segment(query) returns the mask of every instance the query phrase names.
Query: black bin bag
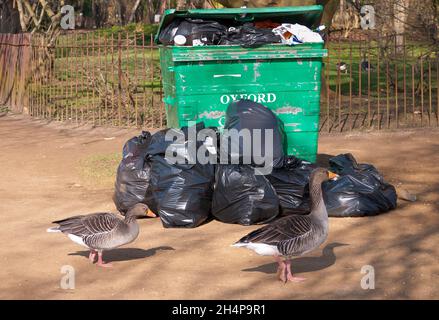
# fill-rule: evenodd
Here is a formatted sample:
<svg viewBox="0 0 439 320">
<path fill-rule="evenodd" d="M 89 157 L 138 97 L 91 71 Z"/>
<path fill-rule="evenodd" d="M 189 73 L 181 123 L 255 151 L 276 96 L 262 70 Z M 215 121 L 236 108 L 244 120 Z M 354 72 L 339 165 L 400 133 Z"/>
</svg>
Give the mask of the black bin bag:
<svg viewBox="0 0 439 320">
<path fill-rule="evenodd" d="M 215 168 L 214 164 L 199 164 L 198 162 L 194 164 L 189 163 L 189 157 L 186 152 L 188 143 L 187 138 L 187 128 L 183 128 L 184 140 L 186 141 L 176 149 L 176 153 L 181 157 L 186 159 L 186 163 L 171 163 L 166 156 L 166 149 L 171 146 L 172 142 L 165 141 L 166 134 L 175 129 L 168 129 L 160 131 L 153 136 L 152 141 L 148 150 L 148 161 L 151 167 L 150 181 L 145 200 L 150 209 L 159 216 L 165 228 L 171 228 L 180 227 L 193 228 L 198 226 L 207 221 L 211 216 L 211 207 Z M 202 125 L 197 125 L 197 130 L 204 128 Z"/>
<path fill-rule="evenodd" d="M 175 36 L 180 35 L 184 36 L 187 40 L 186 45 L 190 46 L 195 45 L 217 45 L 228 30 L 225 26 L 216 21 L 186 18 L 187 19 L 176 19 L 163 29 L 159 35 L 159 42 L 165 45 L 174 45 L 174 40 Z"/>
<path fill-rule="evenodd" d="M 316 168 L 317 166 L 309 162 L 297 158 L 293 156 L 287 156 L 285 158 L 283 167 L 274 169 L 271 174 L 267 176 L 268 179 L 273 186 L 279 199 L 280 209 L 280 215 L 283 216 L 294 214 L 304 215 L 310 213 L 309 196 L 309 180 L 312 170 Z"/>
<path fill-rule="evenodd" d="M 113 196 L 113 200 L 117 208 L 121 213 L 125 213 L 137 203 L 145 203 L 145 194 L 149 183 L 150 171 L 150 165 L 145 160 L 147 149 L 151 140 L 151 135 L 149 132 L 143 131 L 141 135 L 132 138 L 125 143 L 122 153 L 123 157 L 118 167 L 115 185 L 115 191 Z"/>
<path fill-rule="evenodd" d="M 257 28 L 251 23 L 245 23 L 244 25 L 234 28 L 229 28 L 226 35 L 221 39 L 220 45 L 239 45 L 245 48 L 255 48 L 266 44 L 277 43 L 281 43 L 281 37 L 273 33 L 271 29 L 267 29 Z"/>
<path fill-rule="evenodd" d="M 397 198 L 395 188 L 384 181 L 383 177 L 371 164 L 358 164 L 351 154 L 343 154 L 329 159 L 330 170 L 340 175 L 337 180 L 327 181 L 322 184 L 323 196 L 329 217 L 352 217 L 376 215 L 390 210 L 396 207 Z M 282 216 L 293 214 L 308 214 L 310 210 L 309 181 L 310 174 L 317 166 L 289 155 L 284 161 L 282 168 L 275 169 L 267 177 L 273 186 L 279 198 L 280 210 Z"/>
<path fill-rule="evenodd" d="M 248 164 L 260 167 L 266 166 L 279 167 L 283 166 L 284 154 L 283 146 L 284 138 L 283 125 L 272 111 L 263 105 L 250 100 L 239 100 L 230 104 L 227 109 L 224 129 L 229 130 L 222 135 L 221 144 L 221 154 L 227 156 L 231 164 Z M 250 135 L 251 143 L 244 143 L 244 138 L 247 131 Z M 268 154 L 273 160 L 269 163 L 263 160 Z M 272 134 L 272 139 L 267 133 L 265 129 L 271 130 Z M 243 134 L 236 138 L 238 132 Z M 258 145 L 259 150 L 253 148 Z M 262 158 L 258 159 L 259 155 Z"/>
<path fill-rule="evenodd" d="M 397 196 L 395 188 L 391 185 L 385 182 L 383 177 L 372 164 L 358 164 L 355 159 L 351 154 L 342 154 L 330 159 L 330 170 L 340 175 L 339 179 L 332 181 L 327 181 L 323 183 L 323 193 L 325 204 L 327 208 L 329 217 L 348 217 L 371 216 L 386 212 L 397 207 Z"/>
<path fill-rule="evenodd" d="M 215 182 L 215 186 L 212 205 L 212 213 L 217 220 L 227 223 L 234 223 L 244 225 L 249 225 L 269 222 L 277 216 L 279 211 L 279 202 L 276 194 L 272 186 L 264 175 L 256 175 L 253 166 L 245 165 L 218 164 L 216 169 Z"/>
</svg>

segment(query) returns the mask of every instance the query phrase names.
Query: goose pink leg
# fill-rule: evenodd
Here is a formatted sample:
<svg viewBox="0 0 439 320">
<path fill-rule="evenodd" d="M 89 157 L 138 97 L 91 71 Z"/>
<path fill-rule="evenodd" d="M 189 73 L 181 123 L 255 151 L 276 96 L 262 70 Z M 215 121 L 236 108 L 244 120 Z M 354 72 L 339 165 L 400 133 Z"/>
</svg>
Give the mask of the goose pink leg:
<svg viewBox="0 0 439 320">
<path fill-rule="evenodd" d="M 101 267 L 112 267 L 112 264 L 108 263 L 105 263 L 102 258 L 102 251 L 98 251 L 98 260 L 97 265 Z"/>
<path fill-rule="evenodd" d="M 293 276 L 291 269 L 291 262 L 292 261 L 288 260 L 285 262 L 286 266 L 286 278 L 285 282 L 287 281 L 296 282 L 300 282 L 306 280 L 306 279 L 301 277 L 297 277 Z"/>
<path fill-rule="evenodd" d="M 96 255 L 97 252 L 95 250 L 91 250 L 89 256 L 89 260 L 92 262 L 90 263 L 94 263 Z"/>
<path fill-rule="evenodd" d="M 283 281 L 281 282 L 286 282 L 286 265 L 285 263 L 280 256 L 276 256 L 275 258 L 278 264 L 277 277 L 278 275 L 279 280 Z"/>
</svg>

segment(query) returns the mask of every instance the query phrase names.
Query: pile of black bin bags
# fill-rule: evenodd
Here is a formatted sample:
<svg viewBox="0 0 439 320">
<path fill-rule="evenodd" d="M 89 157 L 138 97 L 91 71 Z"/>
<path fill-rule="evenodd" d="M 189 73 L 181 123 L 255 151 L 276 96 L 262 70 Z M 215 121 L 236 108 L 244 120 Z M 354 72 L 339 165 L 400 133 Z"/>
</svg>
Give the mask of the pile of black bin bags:
<svg viewBox="0 0 439 320">
<path fill-rule="evenodd" d="M 284 165 L 280 168 L 274 168 L 271 174 L 267 176 L 267 178 L 276 191 L 279 200 L 280 210 L 280 215 L 284 216 L 292 214 L 306 214 L 310 212 L 308 186 L 310 175 L 313 169 L 317 168 L 317 166 L 308 162 L 299 159 L 293 156 L 289 156 L 284 158 Z"/>
<path fill-rule="evenodd" d="M 123 151 L 123 158 L 118 168 L 113 199 L 119 212 L 125 213 L 131 207 L 137 203 L 145 203 L 152 211 L 160 216 L 164 227 L 197 227 L 210 217 L 214 174 L 214 165 L 205 165 L 182 163 L 173 164 L 167 161 L 165 154 L 172 141 L 165 141 L 166 133 L 176 137 L 181 132 L 184 136 L 182 145 L 176 145 L 176 154 L 188 162 L 184 151 L 187 146 L 187 127 L 182 130 L 168 129 L 160 131 L 151 136 L 148 132 L 143 132 L 141 136 L 130 139 L 125 145 Z"/>
<path fill-rule="evenodd" d="M 122 153 L 122 159 L 118 167 L 115 185 L 115 192 L 113 198 L 116 207 L 121 213 L 125 213 L 133 206 L 138 203 L 145 203 L 145 195 L 149 184 L 150 174 L 150 164 L 146 161 L 147 149 L 151 140 L 151 135 L 149 132 L 143 131 L 141 135 L 132 138 L 125 143 Z"/>
<path fill-rule="evenodd" d="M 336 217 L 349 217 L 370 216 L 385 212 L 396 208 L 397 200 L 397 196 L 395 187 L 385 182 L 383 177 L 373 165 L 367 164 L 358 164 L 355 159 L 351 154 L 343 154 L 329 159 L 330 169 L 341 176 L 335 181 L 328 181 L 323 184 L 323 195 L 329 216 Z"/>
<path fill-rule="evenodd" d="M 396 208 L 397 196 L 395 188 L 391 185 L 385 182 L 383 177 L 374 166 L 367 164 L 358 164 L 352 154 L 342 154 L 329 159 L 329 170 L 339 175 L 339 179 L 323 182 L 322 187 L 324 200 L 329 217 L 355 217 L 376 215 Z M 311 172 L 318 166 L 291 156 L 286 159 L 284 168 L 274 169 L 268 178 L 278 194 L 282 217 L 292 214 L 306 214 L 310 213 L 309 180 Z"/>
<path fill-rule="evenodd" d="M 202 165 L 198 163 L 192 164 L 188 156 L 188 143 L 194 143 L 188 139 L 187 127 L 181 131 L 173 129 L 168 129 L 160 131 L 153 135 L 150 146 L 147 151 L 147 161 L 151 164 L 150 183 L 145 198 L 145 202 L 154 213 L 158 214 L 165 228 L 178 227 L 184 227 L 191 228 L 196 227 L 207 221 L 211 215 L 211 202 L 212 198 L 215 168 L 214 164 L 206 164 Z M 173 164 L 169 162 L 167 156 L 165 158 L 166 150 L 172 143 L 165 140 L 166 134 L 171 134 L 172 132 L 176 136 L 181 133 L 185 136 L 182 137 L 183 143 L 179 145 L 175 144 L 175 155 L 184 161 L 184 163 L 177 162 Z M 203 124 L 198 124 L 196 130 L 198 131 L 204 128 Z"/>
<path fill-rule="evenodd" d="M 249 129 L 252 136 L 255 129 L 273 128 L 274 156 L 272 160 L 273 170 L 269 175 L 261 174 L 262 164 L 251 159 L 251 164 L 242 164 L 247 151 L 239 145 L 235 147 L 233 156 L 230 152 L 233 142 L 227 134 L 214 136 L 215 156 L 218 164 L 201 164 L 195 159 L 189 159 L 188 146 L 194 142 L 198 149 L 204 142 L 196 142 L 189 139 L 187 126 L 181 130 L 167 129 L 159 131 L 152 135 L 144 131 L 141 136 L 130 139 L 125 145 L 123 151 L 123 158 L 118 168 L 114 198 L 117 209 L 123 213 L 136 203 L 141 202 L 147 204 L 150 209 L 159 216 L 165 228 L 178 227 L 194 228 L 214 218 L 225 223 L 237 223 L 243 225 L 267 223 L 280 216 L 309 213 L 309 177 L 316 165 L 292 156 L 285 155 L 283 145 L 284 141 L 282 125 L 275 115 L 267 108 L 257 103 L 245 99 L 231 104 L 226 113 L 225 129 Z M 368 216 L 386 212 L 396 207 L 396 192 L 394 187 L 384 181 L 383 176 L 370 164 L 358 164 L 351 154 L 343 154 L 329 159 L 329 169 L 339 175 L 338 179 L 323 183 L 323 194 L 329 216 L 338 217 Z M 172 145 L 172 154 L 183 160 L 173 164 L 166 156 L 166 150 Z M 178 144 L 165 140 L 167 133 L 174 137 L 181 134 Z M 229 165 L 219 161 L 220 154 L 225 152 Z M 204 128 L 203 124 L 197 124 L 195 129 L 197 133 Z M 233 157 L 238 163 L 230 164 Z M 266 143 L 262 138 L 262 146 Z"/>
<path fill-rule="evenodd" d="M 279 168 L 283 166 L 284 157 L 283 146 L 284 140 L 282 124 L 271 110 L 261 104 L 248 100 L 241 100 L 230 104 L 226 112 L 225 131 L 220 142 L 220 150 L 230 164 L 218 164 L 216 169 L 215 186 L 213 197 L 212 213 L 217 220 L 227 223 L 238 223 L 242 225 L 249 225 L 268 222 L 276 218 L 279 212 L 279 201 L 275 190 L 261 170 L 267 166 Z M 232 131 L 241 132 L 246 129 L 251 138 L 251 148 L 247 150 L 244 145 L 243 137 L 234 140 Z M 273 156 L 269 164 L 264 162 L 266 146 L 271 151 Z M 272 139 L 268 139 L 263 129 L 270 129 L 272 133 Z M 253 152 L 254 140 L 259 142 L 255 145 L 260 146 L 260 150 Z M 261 155 L 260 159 L 256 159 L 255 154 Z M 272 142 L 273 146 L 269 146 Z"/>
</svg>

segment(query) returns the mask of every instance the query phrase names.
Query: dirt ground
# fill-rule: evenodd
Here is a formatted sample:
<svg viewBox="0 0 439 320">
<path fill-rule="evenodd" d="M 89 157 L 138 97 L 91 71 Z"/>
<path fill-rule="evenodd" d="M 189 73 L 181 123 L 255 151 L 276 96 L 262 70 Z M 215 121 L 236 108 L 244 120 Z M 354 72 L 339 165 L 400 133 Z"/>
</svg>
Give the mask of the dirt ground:
<svg viewBox="0 0 439 320">
<path fill-rule="evenodd" d="M 347 299 L 351 298 L 370 299 L 439 299 L 439 235 L 439 130 L 415 130 L 406 132 L 368 133 L 321 136 L 319 149 L 320 161 L 324 161 L 328 156 L 351 151 L 360 162 L 371 162 L 383 173 L 389 182 L 400 185 L 418 196 L 418 201 L 413 203 L 399 201 L 399 207 L 390 213 L 368 218 L 331 218 L 329 238 L 324 245 L 308 256 L 293 260 L 293 271 L 308 279 L 304 282 L 283 284 L 275 279 L 276 264 L 268 257 L 261 257 L 250 251 L 229 247 L 240 237 L 257 228 L 224 224 L 214 221 L 195 229 L 163 229 L 159 220 L 140 220 L 141 234 L 134 243 L 107 253 L 106 260 L 113 262 L 114 268 L 105 269 L 89 264 L 87 252 L 60 234 L 46 233 L 51 221 L 73 215 L 102 211 L 116 211 L 112 202 L 112 178 L 116 168 L 118 155 L 124 142 L 136 132 L 132 130 L 76 127 L 27 119 L 18 115 L 0 116 L 0 243 L 0 298 L 17 299 L 309 299 Z M 75 268 L 75 290 L 60 289 L 61 269 L 65 264 Z M 371 264 L 375 271 L 375 289 L 365 290 L 361 288 L 361 267 Z M 100 164 L 101 168 L 86 168 L 91 163 Z"/>
</svg>

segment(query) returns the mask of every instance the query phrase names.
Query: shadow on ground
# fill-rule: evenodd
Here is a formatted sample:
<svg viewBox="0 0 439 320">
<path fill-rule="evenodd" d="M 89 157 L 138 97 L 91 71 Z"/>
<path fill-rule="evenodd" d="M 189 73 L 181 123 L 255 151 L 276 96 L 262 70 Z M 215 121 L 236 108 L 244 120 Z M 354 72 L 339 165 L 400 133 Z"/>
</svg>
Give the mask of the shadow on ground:
<svg viewBox="0 0 439 320">
<path fill-rule="evenodd" d="M 105 260 L 108 262 L 126 261 L 142 259 L 153 256 L 159 251 L 176 250 L 169 246 L 160 246 L 162 247 L 157 247 L 145 250 L 140 248 L 121 248 L 105 251 L 104 256 Z M 78 252 L 68 254 L 71 256 L 82 256 L 88 259 L 89 253 L 91 251 L 76 251 Z"/>
<path fill-rule="evenodd" d="M 292 269 L 293 273 L 304 273 L 322 270 L 327 268 L 335 264 L 336 260 L 336 256 L 334 252 L 334 248 L 349 245 L 342 243 L 332 243 L 325 246 L 320 257 L 304 257 L 296 258 L 292 260 Z M 245 269 L 241 271 L 248 272 L 261 272 L 267 274 L 273 274 L 277 272 L 278 263 L 269 263 L 257 267 Z"/>
</svg>

